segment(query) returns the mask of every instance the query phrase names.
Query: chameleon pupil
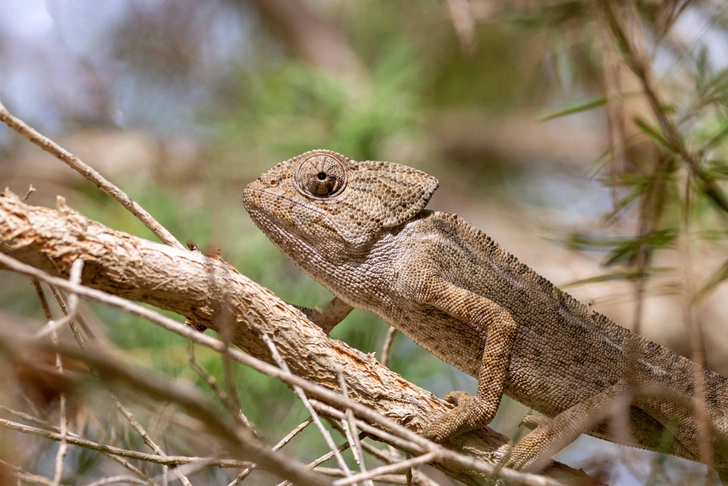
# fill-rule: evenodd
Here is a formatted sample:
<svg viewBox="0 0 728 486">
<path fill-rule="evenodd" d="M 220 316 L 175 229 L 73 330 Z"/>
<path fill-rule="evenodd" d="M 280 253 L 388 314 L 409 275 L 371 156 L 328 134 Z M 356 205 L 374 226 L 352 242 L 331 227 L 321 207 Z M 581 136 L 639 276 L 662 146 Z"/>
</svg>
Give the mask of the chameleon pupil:
<svg viewBox="0 0 728 486">
<path fill-rule="evenodd" d="M 324 172 L 320 172 L 317 174 L 317 178 L 322 181 L 326 179 L 327 178 L 327 174 Z"/>
</svg>

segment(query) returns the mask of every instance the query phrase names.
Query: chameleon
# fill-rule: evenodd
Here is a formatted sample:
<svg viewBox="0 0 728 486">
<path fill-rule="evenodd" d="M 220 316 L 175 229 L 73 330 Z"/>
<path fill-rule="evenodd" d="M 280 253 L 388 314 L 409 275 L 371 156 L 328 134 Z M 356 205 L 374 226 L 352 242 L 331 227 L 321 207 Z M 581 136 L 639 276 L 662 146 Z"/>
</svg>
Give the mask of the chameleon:
<svg viewBox="0 0 728 486">
<path fill-rule="evenodd" d="M 243 205 L 258 228 L 304 272 L 327 288 L 335 297 L 323 310 L 299 308 L 328 334 L 354 307 L 372 312 L 437 357 L 479 380 L 475 395 L 455 390 L 444 398 L 455 407 L 430 422 L 423 435 L 436 443 L 484 427 L 493 419 L 504 394 L 546 416 L 512 448 L 507 460 L 514 469 L 533 470 L 543 465 L 543 454 L 554 454 L 582 432 L 608 440 L 709 464 L 717 470 L 722 481 L 728 478 L 728 379 L 620 326 L 565 293 L 500 247 L 493 239 L 454 214 L 424 209 L 439 184 L 435 177 L 406 165 L 381 161 L 355 161 L 330 150 L 313 150 L 279 163 L 246 186 L 243 192 Z M 703 376 L 706 420 L 697 421 L 694 409 L 694 377 Z M 625 400 L 623 430 L 606 416 L 592 424 L 589 420 Z"/>
</svg>

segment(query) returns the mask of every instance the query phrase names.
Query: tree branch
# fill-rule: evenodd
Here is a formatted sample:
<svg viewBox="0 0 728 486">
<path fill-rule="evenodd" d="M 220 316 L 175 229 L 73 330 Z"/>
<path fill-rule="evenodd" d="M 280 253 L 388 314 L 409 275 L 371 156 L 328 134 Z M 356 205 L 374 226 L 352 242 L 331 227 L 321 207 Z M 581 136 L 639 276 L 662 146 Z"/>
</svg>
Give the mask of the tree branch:
<svg viewBox="0 0 728 486">
<path fill-rule="evenodd" d="M 253 282 L 219 259 L 155 243 L 110 229 L 63 206 L 57 210 L 27 205 L 7 190 L 0 198 L 0 252 L 54 276 L 67 279 L 73 262 L 79 258 L 84 260 L 82 284 L 114 295 L 102 298 L 105 294 L 47 276 L 51 283 L 84 297 L 108 302 L 121 297 L 156 306 L 181 315 L 195 323 L 219 331 L 220 322 L 233 322 L 232 343 L 254 357 L 271 362 L 269 351 L 260 337 L 263 333 L 271 336 L 290 369 L 290 374 L 259 362 L 233 348 L 226 351 L 232 359 L 251 365 L 290 384 L 300 385 L 311 396 L 342 409 L 349 407 L 360 418 L 379 424 L 409 442 L 413 451 L 421 455 L 436 448 L 444 460 L 433 465 L 466 484 L 480 484 L 494 473 L 524 484 L 554 484 L 553 480 L 570 483 L 584 481 L 588 476 L 556 462 L 546 469 L 544 477 L 496 469 L 500 455 L 497 449 L 508 442 L 505 437 L 489 429 L 463 435 L 442 448 L 416 435 L 435 417 L 445 412 L 450 406 L 380 364 L 375 359 L 327 336 L 299 312 Z M 151 320 L 218 351 L 225 351 L 225 343 L 199 333 L 170 319 L 160 316 Z M 343 373 L 351 401 L 341 397 L 337 374 L 340 369 Z M 127 302 L 136 314 L 149 318 L 151 311 Z M 451 451 L 467 454 L 471 460 Z"/>
</svg>

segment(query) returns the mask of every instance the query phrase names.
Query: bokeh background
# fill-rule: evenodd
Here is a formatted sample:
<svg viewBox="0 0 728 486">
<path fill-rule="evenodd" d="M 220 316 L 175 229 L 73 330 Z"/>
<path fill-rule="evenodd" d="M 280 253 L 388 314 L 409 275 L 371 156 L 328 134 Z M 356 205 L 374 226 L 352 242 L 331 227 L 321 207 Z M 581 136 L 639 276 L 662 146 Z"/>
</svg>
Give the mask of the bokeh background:
<svg viewBox="0 0 728 486">
<path fill-rule="evenodd" d="M 329 148 L 357 160 L 389 160 L 414 166 L 437 176 L 441 184 L 429 207 L 458 213 L 547 278 L 616 321 L 688 356 L 691 352 L 685 326 L 686 300 L 703 329 L 708 367 L 728 375 L 728 297 L 719 284 L 727 275 L 725 217 L 698 191 L 687 207 L 684 188 L 691 175 L 676 161 L 658 211 L 645 213 L 643 200 L 653 164 L 666 152 L 636 120 L 655 120 L 640 83 L 623 62 L 598 7 L 590 1 L 528 0 L 509 2 L 461 0 L 415 2 L 323 0 L 0 0 L 0 100 L 7 108 L 81 158 L 127 192 L 181 240 L 215 252 L 287 301 L 309 306 L 323 305 L 331 295 L 288 262 L 253 225 L 240 204 L 243 186 L 273 164 L 313 148 Z M 722 1 L 651 1 L 636 6 L 643 24 L 633 33 L 642 40 L 666 112 L 676 120 L 688 146 L 702 148 L 701 159 L 719 184 L 725 176 L 728 44 L 728 10 Z M 31 204 L 52 205 L 61 194 L 72 208 L 113 228 L 153 239 L 152 235 L 123 208 L 63 164 L 0 125 L 0 183 L 23 195 L 32 183 Z M 90 304 L 83 311 L 98 333 L 132 363 L 205 387 L 202 379 L 187 366 L 186 342 L 132 316 Z M 616 484 L 658 484 L 702 468 L 673 458 L 656 475 L 657 456 L 583 437 L 558 457 Z M 241 368 L 235 370 L 242 409 L 272 443 L 304 419 L 307 413 L 283 384 Z M 474 390 L 476 382 L 397 335 L 390 366 L 411 381 L 442 396 L 452 389 Z M 41 324 L 44 319 L 30 281 L 3 271 L 0 275 L 0 319 L 17 323 L 18 315 Z M 380 352 L 387 325 L 366 312 L 356 310 L 332 335 L 364 351 Z M 162 404 L 140 411 L 169 448 L 188 454 L 200 447 L 159 416 Z M 68 484 L 85 484 L 107 466 L 93 452 L 73 450 Z M 50 471 L 55 444 L 24 437 L 26 459 L 37 473 Z M 527 409 L 506 398 L 492 427 L 513 437 L 524 432 L 517 425 Z M 684 207 L 692 208 L 692 289 L 684 289 L 686 252 L 679 233 Z M 326 450 L 313 430 L 286 450 L 306 462 Z M 118 418 L 93 414 L 87 420 L 104 430 L 124 430 Z M 201 471 L 194 484 L 227 484 L 224 471 Z M 198 360 L 219 377 L 222 367 L 219 358 L 199 350 Z M 263 473 L 255 473 L 250 484 L 275 484 Z M 648 245 L 649 259 L 639 257 Z"/>
</svg>

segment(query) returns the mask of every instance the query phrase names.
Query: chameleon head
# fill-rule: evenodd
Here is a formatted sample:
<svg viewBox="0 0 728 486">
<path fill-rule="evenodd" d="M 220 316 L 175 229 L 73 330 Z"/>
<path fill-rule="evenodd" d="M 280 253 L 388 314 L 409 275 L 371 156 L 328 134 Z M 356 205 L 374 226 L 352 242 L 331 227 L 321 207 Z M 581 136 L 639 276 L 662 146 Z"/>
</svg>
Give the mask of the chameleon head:
<svg viewBox="0 0 728 486">
<path fill-rule="evenodd" d="M 337 153 L 326 150 L 313 150 L 276 165 L 246 187 L 243 196 L 245 208 L 259 228 L 285 252 L 293 250 L 298 245 L 328 246 L 332 249 L 347 246 L 359 247 L 375 240 L 387 229 L 403 224 L 423 209 L 438 186 L 437 179 L 421 171 L 394 163 L 373 161 L 357 162 Z"/>
</svg>

